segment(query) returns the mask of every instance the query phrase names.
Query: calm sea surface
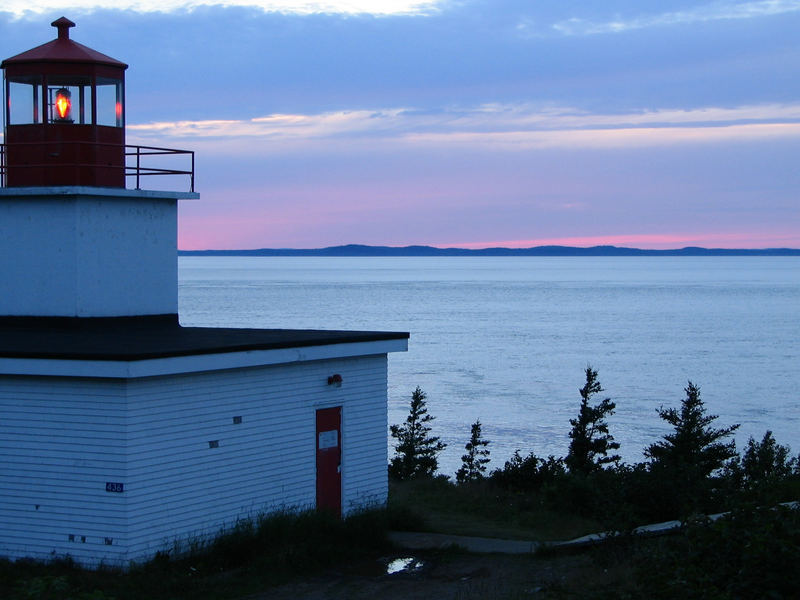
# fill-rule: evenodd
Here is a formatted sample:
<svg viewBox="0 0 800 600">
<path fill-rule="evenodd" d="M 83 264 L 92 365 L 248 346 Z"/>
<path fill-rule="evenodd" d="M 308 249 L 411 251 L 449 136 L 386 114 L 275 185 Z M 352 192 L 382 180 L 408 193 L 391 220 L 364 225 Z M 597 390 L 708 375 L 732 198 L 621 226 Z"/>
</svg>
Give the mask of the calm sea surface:
<svg viewBox="0 0 800 600">
<path fill-rule="evenodd" d="M 569 419 L 576 415 L 587 364 L 598 370 L 604 393 L 618 404 L 609 422 L 626 461 L 642 460 L 642 449 L 670 430 L 655 412 L 659 406 L 679 406 L 688 379 L 701 386 L 702 398 L 720 426 L 741 423 L 736 446 L 771 429 L 778 441 L 800 453 L 800 259 L 789 257 L 564 257 L 342 258 L 246 257 L 180 257 L 179 292 L 181 323 L 188 326 L 389 330 L 410 332 L 409 352 L 389 355 L 389 421 L 397 424 L 405 418 L 411 393 L 418 384 L 427 394 L 434 430 L 449 446 L 440 458 L 440 471 L 452 475 L 458 467 L 472 422 L 480 418 L 492 452 L 492 466 L 500 466 L 517 449 L 542 455 L 567 453 Z"/>
</svg>

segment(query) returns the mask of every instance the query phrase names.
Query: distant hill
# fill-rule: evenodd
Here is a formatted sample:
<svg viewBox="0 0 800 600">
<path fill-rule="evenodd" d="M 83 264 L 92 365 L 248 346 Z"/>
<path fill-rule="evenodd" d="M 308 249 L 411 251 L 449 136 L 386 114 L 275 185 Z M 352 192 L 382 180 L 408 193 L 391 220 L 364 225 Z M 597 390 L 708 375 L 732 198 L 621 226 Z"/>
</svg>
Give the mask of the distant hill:
<svg viewBox="0 0 800 600">
<path fill-rule="evenodd" d="M 373 246 L 352 244 L 316 249 L 267 249 L 213 250 L 180 250 L 178 255 L 185 256 L 320 256 L 343 257 L 382 257 L 445 256 L 800 256 L 800 249 L 780 248 L 756 249 L 727 249 L 692 247 L 662 250 L 643 249 L 611 246 L 578 247 L 562 246 L 542 246 L 527 248 L 487 248 L 483 249 L 439 248 L 428 246 L 407 246 L 403 247 Z"/>
</svg>

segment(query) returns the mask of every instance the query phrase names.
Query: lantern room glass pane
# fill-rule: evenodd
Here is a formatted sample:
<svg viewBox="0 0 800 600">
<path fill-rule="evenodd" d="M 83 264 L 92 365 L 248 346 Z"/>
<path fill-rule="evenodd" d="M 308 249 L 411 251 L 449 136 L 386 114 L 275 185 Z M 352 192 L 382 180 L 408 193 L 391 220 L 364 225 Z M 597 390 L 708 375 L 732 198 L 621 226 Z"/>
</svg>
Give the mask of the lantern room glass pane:
<svg viewBox="0 0 800 600">
<path fill-rule="evenodd" d="M 97 124 L 108 126 L 123 127 L 123 106 L 122 81 L 115 79 L 97 77 Z"/>
<path fill-rule="evenodd" d="M 63 123 L 90 124 L 92 116 L 91 101 L 92 103 L 91 82 L 89 77 L 63 76 L 49 76 L 47 82 L 48 123 Z M 71 102 L 69 114 L 64 118 L 59 115 L 58 98 L 64 95 L 65 90 Z"/>
<path fill-rule="evenodd" d="M 41 76 L 31 75 L 33 76 L 17 76 L 8 78 L 8 102 L 7 125 L 37 124 L 41 122 L 39 96 L 41 89 Z"/>
</svg>

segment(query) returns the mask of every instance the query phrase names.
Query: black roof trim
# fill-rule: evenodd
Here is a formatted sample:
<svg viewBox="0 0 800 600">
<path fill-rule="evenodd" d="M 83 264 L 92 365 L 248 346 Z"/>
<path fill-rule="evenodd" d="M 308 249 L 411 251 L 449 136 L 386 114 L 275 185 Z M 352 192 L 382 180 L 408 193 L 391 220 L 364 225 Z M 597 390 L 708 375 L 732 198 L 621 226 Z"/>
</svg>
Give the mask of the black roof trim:
<svg viewBox="0 0 800 600">
<path fill-rule="evenodd" d="M 0 357 L 46 359 L 125 361 L 260 350 L 272 350 L 314 346 L 408 339 L 408 332 L 324 330 L 258 329 L 194 327 L 181 327 L 175 314 L 143 317 L 93 318 L 58 318 L 0 317 Z"/>
</svg>

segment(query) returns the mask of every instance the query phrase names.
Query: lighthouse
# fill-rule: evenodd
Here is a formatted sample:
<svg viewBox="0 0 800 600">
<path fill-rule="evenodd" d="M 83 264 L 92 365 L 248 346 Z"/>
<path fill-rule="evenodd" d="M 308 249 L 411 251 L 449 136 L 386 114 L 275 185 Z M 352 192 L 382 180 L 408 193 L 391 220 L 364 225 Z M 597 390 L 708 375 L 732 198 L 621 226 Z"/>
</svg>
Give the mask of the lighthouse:
<svg viewBox="0 0 800 600">
<path fill-rule="evenodd" d="M 178 315 L 177 213 L 179 201 L 199 201 L 194 185 L 194 154 L 190 151 L 126 145 L 125 74 L 128 65 L 72 40 L 73 22 L 63 17 L 53 22 L 57 39 L 2 61 L 4 136 L 0 151 L 0 446 L 0 556 L 11 558 L 67 556 L 90 567 L 101 563 L 123 565 L 215 535 L 245 518 L 256 518 L 276 510 L 327 510 L 339 515 L 387 501 L 387 354 L 408 349 L 408 332 L 182 327 Z M 180 191 L 149 190 L 146 181 L 176 181 Z M 183 159 L 178 167 L 158 161 Z"/>
<path fill-rule="evenodd" d="M 0 251 L 4 292 L 0 297 L 0 315 L 7 317 L 54 317 L 77 318 L 170 315 L 177 320 L 177 201 L 199 198 L 193 190 L 193 153 L 174 150 L 163 151 L 187 159 L 185 170 L 163 169 L 153 162 L 142 168 L 142 155 L 153 160 L 152 149 L 125 145 L 125 72 L 127 65 L 70 39 L 71 21 L 63 17 L 51 23 L 59 31 L 55 40 L 4 60 L 4 142 L 2 148 L 2 187 L 0 194 Z M 183 178 L 184 192 L 168 192 L 126 188 L 126 178 L 137 184 L 148 174 L 165 174 Z"/>
</svg>

